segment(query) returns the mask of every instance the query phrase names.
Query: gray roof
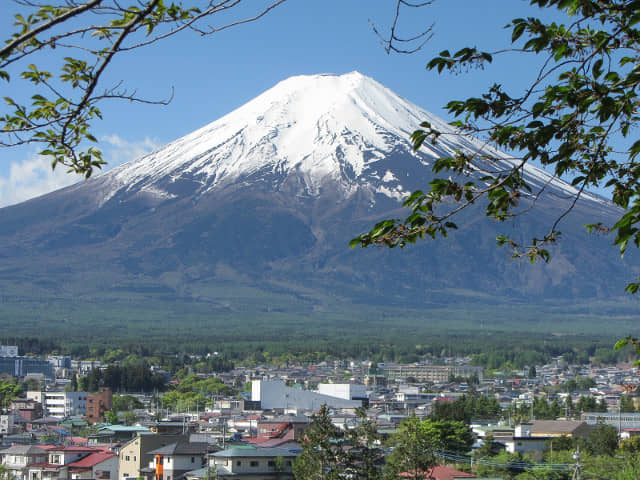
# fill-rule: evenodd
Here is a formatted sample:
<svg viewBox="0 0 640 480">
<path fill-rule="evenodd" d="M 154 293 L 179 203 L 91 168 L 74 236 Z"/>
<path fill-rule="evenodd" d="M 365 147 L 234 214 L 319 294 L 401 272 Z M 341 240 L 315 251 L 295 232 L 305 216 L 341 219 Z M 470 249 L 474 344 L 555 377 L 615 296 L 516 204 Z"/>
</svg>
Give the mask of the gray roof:
<svg viewBox="0 0 640 480">
<path fill-rule="evenodd" d="M 48 451 L 36 446 L 32 445 L 14 445 L 4 450 L 0 451 L 0 453 L 4 454 L 15 455 L 48 455 Z"/>
<path fill-rule="evenodd" d="M 297 452 L 282 448 L 240 448 L 235 447 L 214 453 L 212 456 L 218 458 L 245 457 L 295 457 L 299 454 Z"/>
<path fill-rule="evenodd" d="M 203 455 L 209 452 L 209 444 L 200 442 L 199 443 L 181 442 L 176 442 L 152 451 L 148 452 L 149 454 L 158 455 Z"/>
</svg>

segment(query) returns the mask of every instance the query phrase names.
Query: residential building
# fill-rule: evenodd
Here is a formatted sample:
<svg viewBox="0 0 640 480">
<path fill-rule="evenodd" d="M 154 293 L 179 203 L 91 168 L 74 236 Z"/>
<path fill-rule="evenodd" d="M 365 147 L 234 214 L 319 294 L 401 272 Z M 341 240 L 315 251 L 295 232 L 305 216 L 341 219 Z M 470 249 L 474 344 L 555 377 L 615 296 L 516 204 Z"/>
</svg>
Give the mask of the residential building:
<svg viewBox="0 0 640 480">
<path fill-rule="evenodd" d="M 111 389 L 107 387 L 100 388 L 99 393 L 93 394 L 88 394 L 86 397 L 86 419 L 89 424 L 100 423 L 104 423 L 105 419 L 104 413 L 112 409 L 112 394 Z"/>
<path fill-rule="evenodd" d="M 87 392 L 46 391 L 42 393 L 42 401 L 45 414 L 52 417 L 62 418 L 70 416 L 83 416 L 86 414 L 87 400 Z"/>
<path fill-rule="evenodd" d="M 69 463 L 69 480 L 118 480 L 118 470 L 119 464 L 118 457 L 115 453 L 107 451 L 94 452 L 79 460 Z"/>
<path fill-rule="evenodd" d="M 149 452 L 149 453 L 155 456 L 149 464 L 149 480 L 174 480 L 180 477 L 187 472 L 199 469 L 206 465 L 207 458 L 210 448 L 209 443 L 191 443 L 185 439 Z"/>
<path fill-rule="evenodd" d="M 234 447 L 210 455 L 208 470 L 204 469 L 186 475 L 187 480 L 193 480 L 211 477 L 211 472 L 221 480 L 286 480 L 293 479 L 293 463 L 299 452 L 280 448 L 266 448 Z"/>
<path fill-rule="evenodd" d="M 41 402 L 33 399 L 27 398 L 25 399 L 15 399 L 10 406 L 10 410 L 14 413 L 19 415 L 28 421 L 34 420 L 38 418 L 42 418 L 43 414 L 42 404 Z"/>
<path fill-rule="evenodd" d="M 126 442 L 121 448 L 119 454 L 119 463 L 118 474 L 120 479 L 136 478 L 140 476 L 142 470 L 148 467 L 155 457 L 151 452 L 165 446 L 181 441 L 187 441 L 188 437 L 184 435 L 167 435 L 141 434 Z"/>
<path fill-rule="evenodd" d="M 4 465 L 7 469 L 12 477 L 17 480 L 31 480 L 28 475 L 28 470 L 30 466 L 40 463 L 46 463 L 48 459 L 48 451 L 33 445 L 15 445 L 4 450 L 0 451 L 0 455 L 2 455 Z"/>
</svg>

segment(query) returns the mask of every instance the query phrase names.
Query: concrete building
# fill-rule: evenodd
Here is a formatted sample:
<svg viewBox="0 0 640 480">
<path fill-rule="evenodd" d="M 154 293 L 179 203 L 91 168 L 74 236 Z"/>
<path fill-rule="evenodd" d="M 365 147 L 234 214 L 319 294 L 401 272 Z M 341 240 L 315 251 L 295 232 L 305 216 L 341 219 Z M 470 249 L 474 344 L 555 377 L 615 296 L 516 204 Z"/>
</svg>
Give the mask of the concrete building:
<svg viewBox="0 0 640 480">
<path fill-rule="evenodd" d="M 468 377 L 477 376 L 480 381 L 483 379 L 484 367 L 465 365 L 434 365 L 410 364 L 408 365 L 386 365 L 381 368 L 388 379 L 405 381 L 410 378 L 414 379 L 418 382 L 431 382 L 438 383 L 447 382 L 451 376 L 458 377 Z"/>
<path fill-rule="evenodd" d="M 42 393 L 40 397 L 42 402 L 45 415 L 58 418 L 62 418 L 70 416 L 82 416 L 86 415 L 87 405 L 87 392 L 46 391 Z M 29 399 L 29 391 L 27 397 Z"/>
<path fill-rule="evenodd" d="M 362 406 L 362 401 L 356 400 L 348 400 L 315 392 L 304 390 L 297 388 L 287 387 L 283 380 L 252 380 L 252 392 L 251 399 L 256 402 L 260 402 L 261 408 L 266 410 L 279 409 L 287 411 L 296 410 L 318 410 L 324 404 L 331 408 L 357 408 Z"/>
<path fill-rule="evenodd" d="M 596 426 L 600 421 L 617 429 L 627 429 L 640 428 L 640 413 L 597 412 L 592 413 L 586 412 L 581 414 L 581 419 L 589 425 Z"/>
<path fill-rule="evenodd" d="M 105 419 L 105 412 L 111 410 L 112 406 L 112 393 L 110 388 L 106 387 L 101 387 L 99 393 L 93 394 L 88 394 L 86 397 L 86 420 L 91 425 L 95 423 L 104 423 Z"/>
<path fill-rule="evenodd" d="M 360 384 L 344 384 L 322 383 L 318 385 L 318 393 L 348 400 L 368 400 L 365 386 Z"/>
<path fill-rule="evenodd" d="M 8 356 L 0 356 L 0 374 L 4 373 L 16 377 L 24 377 L 30 374 L 40 374 L 49 379 L 54 379 L 54 370 L 52 366 L 48 361 L 32 357 Z"/>
</svg>

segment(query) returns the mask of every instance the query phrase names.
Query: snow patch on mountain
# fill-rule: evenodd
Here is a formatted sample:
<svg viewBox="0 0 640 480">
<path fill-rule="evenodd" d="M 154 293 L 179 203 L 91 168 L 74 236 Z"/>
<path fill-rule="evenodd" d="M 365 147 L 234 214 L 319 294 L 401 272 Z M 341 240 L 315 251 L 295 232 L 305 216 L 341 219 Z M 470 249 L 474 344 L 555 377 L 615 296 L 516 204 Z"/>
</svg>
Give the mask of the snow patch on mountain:
<svg viewBox="0 0 640 480">
<path fill-rule="evenodd" d="M 477 139 L 461 134 L 442 120 L 397 95 L 379 83 L 357 72 L 342 75 L 325 74 L 293 77 L 283 81 L 233 112 L 139 159 L 120 166 L 101 176 L 112 186 L 105 198 L 114 196 L 118 191 L 143 189 L 160 199 L 175 198 L 170 185 L 186 181 L 201 195 L 239 180 L 268 178 L 276 189 L 293 172 L 304 180 L 305 195 L 318 195 L 327 182 L 338 186 L 346 197 L 363 188 L 400 201 L 411 189 L 399 180 L 412 176 L 408 169 L 399 174 L 389 162 L 381 169 L 377 164 L 398 152 L 420 166 L 428 165 L 432 159 L 453 154 L 460 150 L 470 153 L 484 151 L 500 158 L 498 168 L 511 168 L 520 162 Z M 576 195 L 577 189 L 530 165 L 524 165 L 525 176 L 536 186 L 549 185 L 568 195 Z M 426 142 L 418 154 L 413 151 L 409 140 L 410 134 L 425 120 L 442 133 L 436 146 Z M 601 201 L 598 197 L 587 196 L 592 200 Z"/>
</svg>

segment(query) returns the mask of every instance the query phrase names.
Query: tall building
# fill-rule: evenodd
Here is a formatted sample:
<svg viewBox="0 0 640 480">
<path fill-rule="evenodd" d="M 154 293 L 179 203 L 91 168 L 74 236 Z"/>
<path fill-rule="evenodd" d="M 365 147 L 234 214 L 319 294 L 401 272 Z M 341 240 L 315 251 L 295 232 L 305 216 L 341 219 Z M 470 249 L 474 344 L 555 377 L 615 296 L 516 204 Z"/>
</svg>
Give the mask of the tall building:
<svg viewBox="0 0 640 480">
<path fill-rule="evenodd" d="M 101 387 L 99 393 L 93 394 L 88 394 L 86 398 L 86 419 L 89 424 L 102 423 L 105 421 L 104 413 L 112 409 L 112 393 L 110 388 L 106 387 Z"/>
<path fill-rule="evenodd" d="M 87 392 L 81 392 L 50 391 L 40 392 L 33 392 L 29 391 L 27 394 L 27 399 L 39 400 L 42 404 L 45 415 L 60 418 L 71 416 L 83 416 L 86 414 L 87 402 Z"/>
</svg>

